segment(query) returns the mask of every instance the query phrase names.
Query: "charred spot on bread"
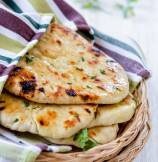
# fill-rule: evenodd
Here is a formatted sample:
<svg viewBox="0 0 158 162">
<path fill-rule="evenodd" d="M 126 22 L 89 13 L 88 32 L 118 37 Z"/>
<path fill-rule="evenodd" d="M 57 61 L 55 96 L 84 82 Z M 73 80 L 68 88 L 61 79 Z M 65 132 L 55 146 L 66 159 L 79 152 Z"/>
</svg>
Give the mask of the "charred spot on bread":
<svg viewBox="0 0 158 162">
<path fill-rule="evenodd" d="M 85 95 L 80 95 L 81 98 L 85 101 L 89 100 L 90 96 L 87 94 Z"/>
<path fill-rule="evenodd" d="M 16 76 L 16 74 L 22 71 L 22 67 L 17 66 L 14 68 L 13 69 L 10 74 L 10 78 L 12 76 Z"/>
<path fill-rule="evenodd" d="M 41 126 L 48 126 L 49 124 L 49 122 L 42 119 L 41 119 L 38 121 Z"/>
<path fill-rule="evenodd" d="M 4 105 L 3 107 L 0 107 L 0 111 L 4 110 L 5 109 Z"/>
<path fill-rule="evenodd" d="M 11 71 L 13 72 L 17 72 L 23 69 L 22 68 L 22 67 L 17 66 Z"/>
<path fill-rule="evenodd" d="M 85 111 L 90 114 L 91 114 L 91 111 L 87 108 L 85 108 Z"/>
<path fill-rule="evenodd" d="M 88 101 L 94 101 L 98 99 L 98 96 L 93 94 L 82 94 L 78 95 L 80 96 L 82 100 L 86 101 L 90 100 Z"/>
<path fill-rule="evenodd" d="M 62 44 L 62 42 L 58 39 L 57 38 L 56 42 L 60 47 Z"/>
<path fill-rule="evenodd" d="M 75 90 L 73 89 L 66 89 L 65 91 L 67 95 L 74 97 L 78 95 L 77 94 Z"/>
<path fill-rule="evenodd" d="M 30 80 L 26 81 L 21 81 L 20 84 L 22 91 L 22 93 L 27 94 L 31 92 L 34 92 L 37 85 L 35 80 Z"/>
<path fill-rule="evenodd" d="M 43 87 L 40 87 L 38 90 L 43 93 L 45 93 L 45 91 Z"/>
</svg>

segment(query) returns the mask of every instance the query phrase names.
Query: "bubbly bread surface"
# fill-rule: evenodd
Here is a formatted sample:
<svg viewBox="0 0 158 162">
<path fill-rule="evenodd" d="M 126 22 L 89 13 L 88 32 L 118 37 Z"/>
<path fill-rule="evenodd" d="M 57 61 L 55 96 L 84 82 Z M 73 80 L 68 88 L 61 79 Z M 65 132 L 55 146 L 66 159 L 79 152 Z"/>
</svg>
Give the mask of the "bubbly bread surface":
<svg viewBox="0 0 158 162">
<path fill-rule="evenodd" d="M 96 127 L 90 128 L 88 129 L 88 133 L 90 138 L 96 141 L 96 143 L 100 144 L 104 144 L 109 142 L 113 140 L 117 137 L 118 127 L 117 123 L 116 125 L 108 126 L 100 127 Z M 79 144 L 74 140 L 74 136 L 73 136 L 69 138 L 57 139 L 47 138 L 47 140 L 56 144 L 73 145 L 79 147 Z"/>
<path fill-rule="evenodd" d="M 85 128 L 97 126 L 106 126 L 124 122 L 130 120 L 134 113 L 135 107 L 136 107 L 135 103 L 131 97 L 128 97 L 119 104 L 103 106 L 93 105 L 61 105 L 41 104 L 25 100 L 19 97 L 14 96 L 5 92 L 3 92 L 0 98 L 0 124 L 12 130 L 23 132 L 28 132 L 39 135 L 45 137 L 56 138 L 60 139 L 63 138 L 67 138 L 72 136 L 82 129 Z"/>
<path fill-rule="evenodd" d="M 90 43 L 78 34 L 65 27 L 61 25 L 56 24 L 52 24 L 49 28 L 47 32 L 43 35 L 39 41 L 19 62 L 16 68 L 11 73 L 9 78 L 6 83 L 5 88 L 10 92 L 14 94 L 25 98 L 32 101 L 40 103 L 61 104 L 82 104 L 86 103 L 103 104 L 112 104 L 117 103 L 124 99 L 128 95 L 129 89 L 129 85 L 127 76 L 123 68 L 118 63 L 101 51 L 97 49 Z"/>
<path fill-rule="evenodd" d="M 111 105 L 99 105 L 95 114 L 95 118 L 92 121 L 88 127 L 103 126 L 114 125 L 112 124 L 122 123 L 130 120 L 134 114 L 135 112 L 136 107 L 136 103 L 132 98 L 131 96 L 127 96 L 124 100 L 119 103 Z"/>
<path fill-rule="evenodd" d="M 50 105 L 46 104 L 44 105 L 26 101 L 8 94 L 3 94 L 1 97 L 1 103 L 0 120 L 0 124 L 4 126 L 13 130 L 24 132 L 28 132 L 36 134 L 47 137 L 57 138 L 70 137 L 81 129 L 86 127 L 93 119 L 96 106 L 88 105 L 66 105 L 68 106 L 62 105 Z"/>
</svg>

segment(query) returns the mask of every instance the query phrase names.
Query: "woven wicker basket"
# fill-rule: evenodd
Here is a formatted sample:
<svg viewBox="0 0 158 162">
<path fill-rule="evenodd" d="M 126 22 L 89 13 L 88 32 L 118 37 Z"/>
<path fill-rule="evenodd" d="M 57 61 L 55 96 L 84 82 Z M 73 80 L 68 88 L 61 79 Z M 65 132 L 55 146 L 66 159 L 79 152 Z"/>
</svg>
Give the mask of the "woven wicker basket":
<svg viewBox="0 0 158 162">
<path fill-rule="evenodd" d="M 127 162 L 132 161 L 143 147 L 147 140 L 150 130 L 150 125 L 149 108 L 146 94 L 146 90 L 145 81 L 142 81 L 142 82 L 139 87 L 135 92 L 134 94 L 138 102 L 138 106 L 134 116 L 129 122 L 122 126 L 122 130 L 118 135 L 117 139 L 113 141 L 103 145 L 97 146 L 96 147 L 85 152 L 74 152 L 68 153 L 62 154 L 64 153 L 42 153 L 35 162 L 89 162 L 101 162 L 105 161 L 112 162 L 122 162 L 120 161 Z"/>
</svg>

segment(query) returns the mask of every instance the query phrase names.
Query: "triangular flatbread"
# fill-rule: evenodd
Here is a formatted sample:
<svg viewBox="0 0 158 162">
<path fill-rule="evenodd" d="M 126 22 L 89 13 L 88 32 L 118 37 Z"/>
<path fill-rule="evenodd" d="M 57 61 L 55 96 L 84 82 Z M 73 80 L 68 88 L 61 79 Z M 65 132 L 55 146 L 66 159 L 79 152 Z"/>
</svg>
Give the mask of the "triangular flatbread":
<svg viewBox="0 0 158 162">
<path fill-rule="evenodd" d="M 105 104 L 109 104 L 118 103 L 128 95 L 129 89 L 129 85 L 127 76 L 123 68 L 115 61 L 104 53 L 97 49 L 90 43 L 75 32 L 61 25 L 56 24 L 52 24 L 49 28 L 47 32 L 42 36 L 38 44 L 26 55 L 21 59 L 17 66 L 13 71 L 10 76 L 5 86 L 8 91 L 16 95 L 21 96 L 29 100 L 40 103 L 61 104 L 82 104 L 86 103 Z"/>
</svg>

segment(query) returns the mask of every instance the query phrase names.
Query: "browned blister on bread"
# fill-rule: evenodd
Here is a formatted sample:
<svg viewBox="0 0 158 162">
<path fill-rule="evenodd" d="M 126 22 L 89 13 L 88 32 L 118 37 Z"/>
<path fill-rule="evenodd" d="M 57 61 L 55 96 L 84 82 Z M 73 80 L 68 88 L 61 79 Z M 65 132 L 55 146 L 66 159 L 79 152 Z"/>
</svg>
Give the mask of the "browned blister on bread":
<svg viewBox="0 0 158 162">
<path fill-rule="evenodd" d="M 88 105 L 84 104 L 80 105 L 65 105 L 45 104 L 41 104 L 29 101 L 12 95 L 5 92 L 3 92 L 0 98 L 0 124 L 12 130 L 23 132 L 28 132 L 42 136 L 51 138 L 55 139 L 68 138 L 72 136 L 78 132 L 82 129 L 91 127 L 106 126 L 110 126 L 118 123 L 122 123 L 127 121 L 131 119 L 134 113 L 136 106 L 134 100 L 130 97 L 128 97 L 119 104 L 111 105 L 100 106 L 96 105 Z"/>
<path fill-rule="evenodd" d="M 127 76 L 123 68 L 115 61 L 109 57 L 104 53 L 98 49 L 94 48 L 92 44 L 75 32 L 61 25 L 56 24 L 52 24 L 49 28 L 47 32 L 43 35 L 35 47 L 27 54 L 20 60 L 16 68 L 14 69 L 6 83 L 5 88 L 10 92 L 16 95 L 21 96 L 29 100 L 40 103 L 71 104 L 82 104 L 86 103 L 105 104 L 109 104 L 118 103 L 128 95 L 129 89 L 129 85 Z"/>
</svg>

